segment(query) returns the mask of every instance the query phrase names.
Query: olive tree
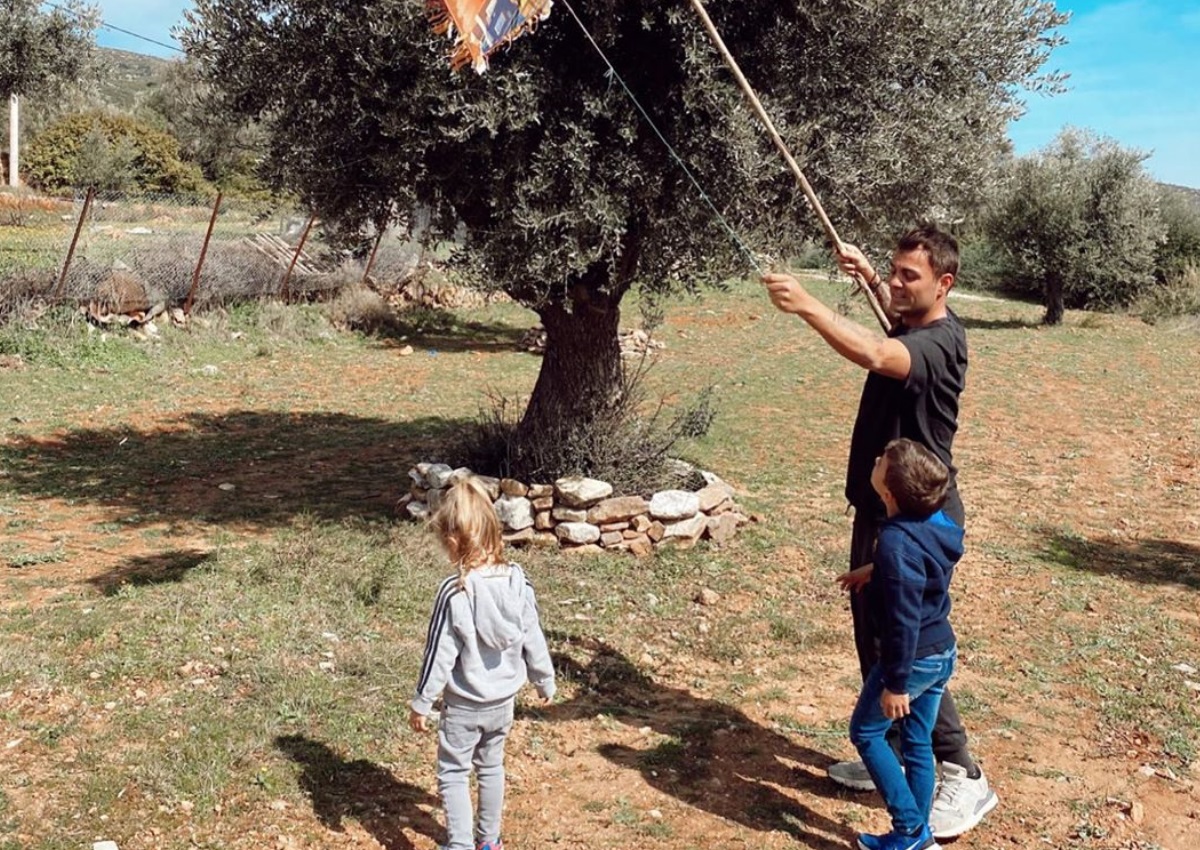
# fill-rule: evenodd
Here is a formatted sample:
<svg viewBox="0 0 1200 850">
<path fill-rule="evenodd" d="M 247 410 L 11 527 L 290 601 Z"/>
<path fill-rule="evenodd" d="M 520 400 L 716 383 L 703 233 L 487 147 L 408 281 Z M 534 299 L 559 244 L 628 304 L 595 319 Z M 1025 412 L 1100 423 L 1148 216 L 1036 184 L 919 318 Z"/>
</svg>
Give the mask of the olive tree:
<svg viewBox="0 0 1200 850">
<path fill-rule="evenodd" d="M 296 193 L 327 218 L 351 227 L 421 208 L 431 210 L 434 234 L 461 233 L 459 260 L 481 286 L 497 287 L 538 313 L 547 332 L 546 355 L 518 432 L 545 439 L 591 424 L 611 406 L 620 371 L 617 331 L 622 299 L 633 287 L 660 294 L 695 290 L 747 269 L 747 259 L 713 210 L 754 250 L 786 257 L 817 232 L 805 203 L 686 0 L 594 0 L 579 8 L 583 27 L 561 3 L 538 29 L 495 56 L 487 74 L 453 73 L 447 61 L 449 44 L 431 31 L 422 4 L 406 0 L 366 0 L 356 5 L 319 0 L 198 0 L 181 39 L 220 93 L 221 108 L 261 123 L 270 133 L 264 169 L 275 183 Z M 836 222 L 861 243 L 938 209 L 953 210 L 968 202 L 1003 141 L 1007 121 L 1019 113 L 1024 90 L 1057 87 L 1058 76 L 1040 73 L 1064 17 L 1044 0 L 827 0 L 712 0 L 708 10 Z M 624 89 L 626 84 L 704 190 L 697 189 Z M 594 50 L 589 34 L 609 57 L 619 81 Z"/>
<path fill-rule="evenodd" d="M 1161 191 L 1142 166 L 1148 155 L 1086 131 L 1068 128 L 1044 149 L 1013 161 L 986 218 L 985 231 L 1004 254 L 1014 287 L 1044 297 L 1047 324 L 1060 324 L 1066 307 L 1099 308 L 1128 305 L 1155 281 L 1156 251 L 1167 232 L 1159 212 Z"/>
</svg>

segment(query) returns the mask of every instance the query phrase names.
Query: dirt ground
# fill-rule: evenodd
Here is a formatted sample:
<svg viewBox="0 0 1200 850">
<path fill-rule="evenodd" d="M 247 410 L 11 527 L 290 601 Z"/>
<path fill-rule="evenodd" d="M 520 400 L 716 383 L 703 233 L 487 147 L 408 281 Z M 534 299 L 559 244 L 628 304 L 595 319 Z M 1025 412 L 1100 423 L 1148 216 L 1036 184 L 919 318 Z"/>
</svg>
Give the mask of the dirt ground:
<svg viewBox="0 0 1200 850">
<path fill-rule="evenodd" d="M 1049 361 L 1071 341 L 1026 327 L 1027 340 L 1003 344 L 990 359 L 986 331 L 975 330 L 972 386 L 991 387 L 967 395 L 958 452 L 970 514 L 969 551 L 957 578 L 956 617 L 979 625 L 965 645 L 957 686 L 990 702 L 985 721 L 974 723 L 971 705 L 964 706 L 969 731 L 1002 804 L 981 826 L 953 846 L 989 848 L 1067 847 L 1186 850 L 1200 846 L 1200 797 L 1193 771 L 1162 757 L 1163 742 L 1128 718 L 1105 718 L 1089 688 L 1047 687 L 1030 699 L 1028 645 L 1047 638 L 1045 620 L 1079 621 L 1081 631 L 1116 610 L 1143 607 L 1160 620 L 1182 623 L 1197 648 L 1200 533 L 1200 436 L 1195 428 L 1200 394 L 1189 379 L 1200 363 L 1157 362 L 1155 345 L 1141 346 L 1133 356 L 1146 359 L 1130 385 L 1155 375 L 1159 386 L 1139 386 L 1136 413 L 1114 402 L 1123 393 L 1090 378 L 1096 362 Z M 716 695 L 729 670 L 710 659 L 673 659 L 666 637 L 633 662 L 600 641 L 573 648 L 583 674 L 603 683 L 615 668 L 626 668 L 613 687 L 521 715 L 510 739 L 506 843 L 511 849 L 571 846 L 769 848 L 806 847 L 825 850 L 850 846 L 855 830 L 883 830 L 887 815 L 873 796 L 839 791 L 825 777 L 826 766 L 852 752 L 845 739 L 788 730 L 777 718 L 798 718 L 807 730 L 833 729 L 847 717 L 854 697 L 848 642 L 816 646 L 801 659 L 745 653 L 750 679 L 776 681 L 770 667 L 786 663 L 798 671 L 788 692 L 748 685 L 738 705 Z M 341 787 L 310 784 L 311 809 L 282 803 L 264 814 L 227 801 L 220 843 L 241 847 L 376 847 L 430 850 L 441 833 L 433 775 L 400 777 L 383 764 L 348 763 Z M 91 592 L 124 564 L 157 553 L 145 536 L 129 535 L 120 546 L 97 527 L 113 518 L 110 506 L 84 500 L 41 498 L 39 524 L 5 533 L 33 550 L 69 537 L 73 556 L 12 582 L 0 606 L 40 606 L 63 594 Z M 1077 531 L 1081 557 L 1114 581 L 1095 587 L 1078 607 L 1057 606 L 1058 579 L 1010 553 L 1038 549 L 1044 525 Z M 73 427 L 120 420 L 140 431 L 176 427 L 177 417 L 148 403 L 141 409 L 70 413 Z M 366 394 L 380 371 L 331 374 L 317 361 L 292 366 L 308 394 L 353 382 Z M 3 694 L 5 712 L 30 718 L 60 713 L 55 695 Z M 817 569 L 810 549 L 799 542 L 774 553 L 779 570 L 803 577 Z M 174 522 L 168 531 L 171 549 L 210 547 L 211 528 Z M 199 480 L 193 490 L 172 489 L 170 498 L 200 516 L 221 493 Z M 41 798 L 35 784 L 9 794 L 10 805 L 27 819 L 63 801 Z M 208 392 L 196 405 L 214 416 L 244 409 L 242 398 Z M 838 376 L 847 398 L 829 414 L 850 427 L 858 377 Z M 151 830 L 133 835 L 121 849 L 182 845 Z M 39 769 L 12 745 L 0 762 L 35 776 Z M 725 595 L 707 618 L 736 614 L 750 599 Z M 796 500 L 782 506 L 779 521 L 805 522 L 810 506 Z M 687 722 L 710 728 L 710 734 L 679 744 L 672 732 Z M 830 605 L 826 627 L 849 629 L 845 605 Z M 670 320 L 667 332 L 681 334 L 704 317 L 682 316 Z M 839 471 L 842 448 L 832 442 L 816 448 Z M 752 329 L 756 318 L 738 312 L 731 331 Z M 297 482 L 262 482 L 284 499 Z M 330 447 L 329 465 L 351 464 L 352 458 Z M 1065 665 L 1102 663 L 1064 651 Z M 368 504 L 386 504 L 394 493 L 365 493 Z M 1187 580 L 1146 576 L 1170 566 Z M 849 536 L 849 520 L 828 532 L 831 540 Z M 263 534 L 261 528 L 229 526 L 233 534 Z M 797 440 L 785 421 L 775 438 Z M 989 664 L 976 670 L 974 646 Z M 1196 656 L 1165 661 L 1200 665 Z M 617 715 L 604 709 L 618 702 L 627 708 Z M 414 369 L 405 378 L 417 387 L 421 375 Z M 66 427 L 46 441 L 68 438 Z"/>
</svg>

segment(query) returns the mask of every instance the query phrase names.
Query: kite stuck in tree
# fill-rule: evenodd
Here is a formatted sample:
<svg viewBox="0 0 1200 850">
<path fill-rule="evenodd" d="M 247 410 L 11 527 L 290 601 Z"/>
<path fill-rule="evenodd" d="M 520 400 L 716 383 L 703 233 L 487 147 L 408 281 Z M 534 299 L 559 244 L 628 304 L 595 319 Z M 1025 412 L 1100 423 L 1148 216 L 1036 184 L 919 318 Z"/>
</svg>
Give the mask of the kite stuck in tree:
<svg viewBox="0 0 1200 850">
<path fill-rule="evenodd" d="M 450 34 L 456 40 L 451 55 L 452 67 L 456 69 L 470 63 L 477 73 L 483 73 L 488 68 L 488 56 L 501 46 L 515 39 L 549 15 L 553 0 L 428 0 L 436 31 Z"/>
</svg>

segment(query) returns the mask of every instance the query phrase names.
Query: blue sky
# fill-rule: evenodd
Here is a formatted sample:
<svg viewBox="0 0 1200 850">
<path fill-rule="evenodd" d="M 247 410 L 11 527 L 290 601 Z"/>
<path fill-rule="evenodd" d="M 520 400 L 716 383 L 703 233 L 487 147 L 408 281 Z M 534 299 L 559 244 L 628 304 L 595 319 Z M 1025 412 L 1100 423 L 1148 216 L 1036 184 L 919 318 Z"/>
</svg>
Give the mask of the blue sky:
<svg viewBox="0 0 1200 850">
<path fill-rule="evenodd" d="M 1069 42 L 1055 50 L 1046 68 L 1069 73 L 1068 92 L 1053 97 L 1027 96 L 1028 113 L 1009 129 L 1018 154 L 1046 146 L 1065 125 L 1086 128 L 1151 154 L 1145 166 L 1157 180 L 1200 188 L 1200 2 L 1193 0 L 1058 0 L 1058 9 L 1072 13 L 1072 19 L 1063 31 Z M 182 10 L 192 5 L 186 0 L 98 0 L 105 20 L 112 25 L 170 44 L 172 27 L 182 22 Z M 98 38 L 102 45 L 165 56 L 179 54 L 129 36 L 102 28 Z"/>
</svg>

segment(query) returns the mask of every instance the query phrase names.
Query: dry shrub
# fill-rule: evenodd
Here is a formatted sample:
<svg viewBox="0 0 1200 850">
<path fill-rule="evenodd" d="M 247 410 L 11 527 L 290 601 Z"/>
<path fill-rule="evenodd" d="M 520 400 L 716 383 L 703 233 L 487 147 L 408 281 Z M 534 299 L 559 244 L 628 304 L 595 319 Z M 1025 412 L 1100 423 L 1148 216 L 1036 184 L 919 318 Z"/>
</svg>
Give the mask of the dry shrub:
<svg viewBox="0 0 1200 850">
<path fill-rule="evenodd" d="M 370 334 L 378 333 L 395 326 L 395 316 L 387 302 L 380 294 L 360 283 L 354 283 L 340 289 L 335 297 L 325 306 L 325 312 L 331 324 L 340 329 L 352 330 Z"/>
<path fill-rule="evenodd" d="M 552 431 L 528 435 L 519 429 L 523 405 L 499 396 L 490 397 L 490 406 L 482 411 L 462 448 L 466 465 L 480 472 L 532 482 L 548 482 L 567 475 L 585 475 L 612 483 L 616 493 L 649 495 L 658 490 L 672 488 L 694 489 L 704 484 L 696 471 L 675 459 L 683 441 L 705 435 L 716 415 L 712 387 L 671 412 L 662 399 L 651 402 L 643 382 L 648 368 L 645 360 L 626 368 L 613 403 L 604 415 L 588 423 L 566 423 Z"/>
<path fill-rule="evenodd" d="M 0 278 L 0 325 L 11 323 L 24 323 L 30 316 L 37 316 L 45 311 L 47 295 L 55 284 L 54 273 L 48 272 L 26 272 Z"/>
</svg>

